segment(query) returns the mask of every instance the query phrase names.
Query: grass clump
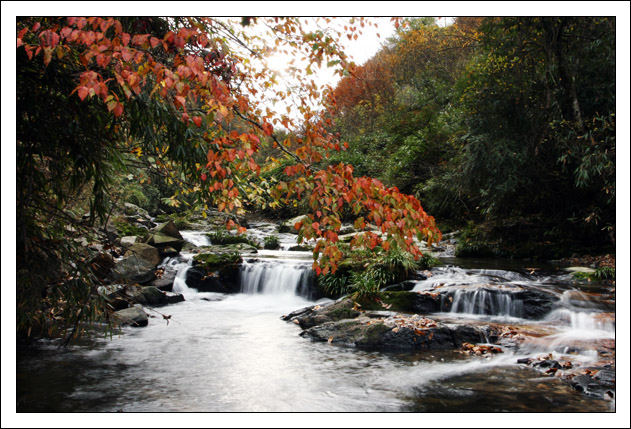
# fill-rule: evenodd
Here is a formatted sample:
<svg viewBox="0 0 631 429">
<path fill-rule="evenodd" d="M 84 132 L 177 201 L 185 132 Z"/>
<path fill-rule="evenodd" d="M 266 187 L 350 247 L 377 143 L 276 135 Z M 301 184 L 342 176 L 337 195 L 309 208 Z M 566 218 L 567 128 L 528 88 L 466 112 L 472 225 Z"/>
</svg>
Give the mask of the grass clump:
<svg viewBox="0 0 631 429">
<path fill-rule="evenodd" d="M 228 253 L 223 253 L 219 254 L 211 253 L 201 253 L 194 256 L 193 259 L 196 265 L 202 267 L 209 272 L 216 271 L 223 268 L 237 265 L 242 263 L 242 256 L 237 252 L 232 252 Z"/>
<path fill-rule="evenodd" d="M 280 242 L 278 236 L 274 235 L 272 235 L 264 238 L 263 248 L 265 249 L 274 250 L 278 249 L 280 246 Z"/>
<path fill-rule="evenodd" d="M 259 244 L 251 240 L 244 235 L 235 235 L 222 231 L 217 231 L 205 234 L 210 238 L 212 245 L 221 245 L 238 244 L 242 243 L 250 245 L 256 248 L 260 248 Z"/>
<path fill-rule="evenodd" d="M 376 296 L 381 288 L 387 285 L 397 283 L 408 279 L 416 270 L 427 269 L 440 263 L 436 258 L 428 254 L 419 259 L 415 260 L 413 255 L 395 246 L 388 253 L 382 250 L 375 252 L 364 250 L 357 250 L 343 249 L 345 259 L 339 264 L 338 269 L 335 273 L 317 277 L 318 286 L 328 295 L 334 297 L 351 294 L 358 298 L 371 298 Z"/>
</svg>

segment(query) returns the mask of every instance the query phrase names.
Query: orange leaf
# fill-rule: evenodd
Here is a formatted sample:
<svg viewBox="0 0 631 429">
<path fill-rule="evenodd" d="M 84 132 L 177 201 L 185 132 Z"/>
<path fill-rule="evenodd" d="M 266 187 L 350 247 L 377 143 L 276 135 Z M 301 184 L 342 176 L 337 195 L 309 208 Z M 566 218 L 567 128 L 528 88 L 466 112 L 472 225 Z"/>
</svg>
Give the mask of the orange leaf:
<svg viewBox="0 0 631 429">
<path fill-rule="evenodd" d="M 85 99 L 89 92 L 88 88 L 86 86 L 82 86 L 78 88 L 78 95 L 82 102 Z"/>
</svg>

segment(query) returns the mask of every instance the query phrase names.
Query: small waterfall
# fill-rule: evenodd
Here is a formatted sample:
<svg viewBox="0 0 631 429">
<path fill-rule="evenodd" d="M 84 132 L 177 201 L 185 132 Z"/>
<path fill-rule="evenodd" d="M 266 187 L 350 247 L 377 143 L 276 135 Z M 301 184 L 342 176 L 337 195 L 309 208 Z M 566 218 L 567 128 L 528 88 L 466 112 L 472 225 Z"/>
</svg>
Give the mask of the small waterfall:
<svg viewBox="0 0 631 429">
<path fill-rule="evenodd" d="M 204 231 L 191 231 L 181 230 L 180 233 L 184 240 L 192 244 L 197 247 L 204 246 L 211 246 L 211 241 Z"/>
<path fill-rule="evenodd" d="M 615 338 L 615 319 L 611 313 L 594 312 L 586 311 L 577 311 L 577 309 L 560 308 L 550 313 L 546 319 L 548 321 L 555 322 L 559 322 L 567 326 L 567 331 L 564 335 L 568 336 L 574 332 L 575 336 L 588 338 L 592 337 L 599 338 Z"/>
<path fill-rule="evenodd" d="M 456 290 L 453 294 L 453 304 L 451 310 L 452 313 L 463 313 L 485 315 L 523 317 L 523 301 L 513 298 L 511 293 L 504 293 L 497 291 L 493 291 L 482 288 L 473 290 L 468 289 L 460 290 Z"/>
<path fill-rule="evenodd" d="M 189 288 L 186 282 L 187 272 L 192 266 L 192 259 L 187 262 L 182 262 L 174 266 L 175 267 L 177 274 L 174 280 L 173 287 L 173 292 L 179 293 L 184 295 L 198 292 L 194 289 Z"/>
<path fill-rule="evenodd" d="M 244 263 L 241 273 L 241 292 L 249 294 L 284 295 L 297 295 L 305 297 L 309 297 L 312 289 L 313 279 L 311 268 L 308 264 L 302 263 L 279 262 L 268 262 Z"/>
</svg>

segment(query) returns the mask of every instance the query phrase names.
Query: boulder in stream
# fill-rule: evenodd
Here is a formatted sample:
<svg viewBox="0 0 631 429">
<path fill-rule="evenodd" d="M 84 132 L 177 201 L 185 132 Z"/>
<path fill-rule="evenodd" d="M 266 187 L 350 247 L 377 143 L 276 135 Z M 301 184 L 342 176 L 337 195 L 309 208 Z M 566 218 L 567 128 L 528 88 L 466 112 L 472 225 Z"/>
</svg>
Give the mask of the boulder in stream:
<svg viewBox="0 0 631 429">
<path fill-rule="evenodd" d="M 140 259 L 142 259 L 155 266 L 157 266 L 162 260 L 158 251 L 158 249 L 150 245 L 143 243 L 135 243 L 129 247 L 123 256 L 135 256 Z"/>
<path fill-rule="evenodd" d="M 185 241 L 172 220 L 159 225 L 155 228 L 149 231 L 145 243 L 153 246 L 157 248 L 162 256 L 175 253 L 180 252 L 185 243 Z"/>
<path fill-rule="evenodd" d="M 113 280 L 117 282 L 123 282 L 132 284 L 136 283 L 141 284 L 149 282 L 154 279 L 155 275 L 156 265 L 152 262 L 141 258 L 135 255 L 131 255 L 117 262 L 112 271 Z"/>
<path fill-rule="evenodd" d="M 148 319 L 147 315 L 144 311 L 140 306 L 135 306 L 128 308 L 124 309 L 114 312 L 112 316 L 116 323 L 122 326 L 126 326 L 143 327 L 148 325 Z"/>
<path fill-rule="evenodd" d="M 324 341 L 363 348 L 387 350 L 396 349 L 419 350 L 436 350 L 457 349 L 461 347 L 463 343 L 474 343 L 484 341 L 489 332 L 487 328 L 464 325 L 451 325 L 443 324 L 427 318 L 416 315 L 411 316 L 399 314 L 385 318 L 372 317 L 369 312 L 354 319 L 345 319 L 321 324 L 308 329 L 302 332 L 301 336 L 310 338 L 316 341 Z"/>
</svg>

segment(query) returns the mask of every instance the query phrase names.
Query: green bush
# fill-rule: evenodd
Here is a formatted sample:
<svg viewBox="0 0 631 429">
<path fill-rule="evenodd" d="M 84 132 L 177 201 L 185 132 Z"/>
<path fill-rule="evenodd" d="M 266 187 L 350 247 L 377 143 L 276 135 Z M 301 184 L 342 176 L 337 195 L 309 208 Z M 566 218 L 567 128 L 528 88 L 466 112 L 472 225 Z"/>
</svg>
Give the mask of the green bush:
<svg viewBox="0 0 631 429">
<path fill-rule="evenodd" d="M 593 273 L 593 277 L 599 280 L 614 280 L 615 278 L 615 267 L 611 267 L 607 266 L 606 267 L 602 267 L 595 269 L 597 270 Z"/>
<path fill-rule="evenodd" d="M 210 272 L 216 271 L 224 268 L 242 263 L 242 256 L 237 252 L 233 252 L 229 253 L 218 254 L 208 253 L 203 253 L 195 255 L 193 258 L 195 265 L 200 266 Z"/>
<path fill-rule="evenodd" d="M 264 243 L 263 245 L 264 249 L 268 249 L 273 250 L 278 249 L 280 246 L 280 242 L 278 236 L 274 235 L 270 236 L 268 236 L 264 238 Z"/>
<path fill-rule="evenodd" d="M 223 231 L 217 231 L 205 234 L 210 238 L 212 245 L 219 245 L 236 244 L 243 243 L 259 248 L 260 246 L 259 244 L 249 239 L 244 235 L 233 235 Z"/>
<path fill-rule="evenodd" d="M 114 220 L 114 224 L 119 236 L 135 236 L 144 237 L 148 234 L 148 229 L 144 228 L 128 223 L 124 221 L 120 221 Z"/>
<path fill-rule="evenodd" d="M 409 253 L 398 248 L 393 248 L 388 252 L 375 252 L 364 250 L 350 250 L 350 247 L 341 247 L 345 257 L 338 267 L 337 273 L 324 275 L 317 278 L 318 287 L 329 296 L 335 297 L 348 294 L 357 294 L 357 296 L 368 297 L 372 296 L 385 286 L 406 280 L 415 270 L 426 269 L 441 263 L 429 253 L 417 260 Z"/>
</svg>

